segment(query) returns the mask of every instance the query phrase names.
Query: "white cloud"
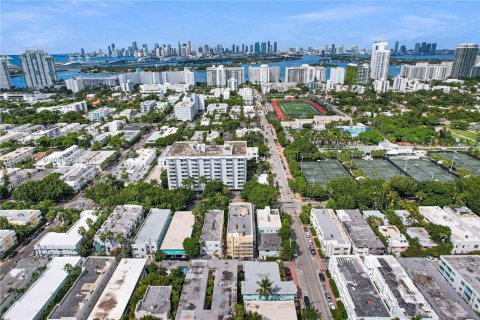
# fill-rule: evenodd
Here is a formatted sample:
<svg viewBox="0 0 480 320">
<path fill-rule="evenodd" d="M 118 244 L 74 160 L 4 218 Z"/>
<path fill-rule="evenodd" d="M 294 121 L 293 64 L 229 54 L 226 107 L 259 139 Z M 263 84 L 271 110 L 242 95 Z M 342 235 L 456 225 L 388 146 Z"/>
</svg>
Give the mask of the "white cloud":
<svg viewBox="0 0 480 320">
<path fill-rule="evenodd" d="M 302 14 L 288 16 L 287 19 L 291 20 L 304 21 L 314 21 L 343 20 L 353 18 L 351 17 L 365 18 L 366 15 L 370 15 L 386 11 L 387 8 L 380 6 L 370 6 L 363 4 L 359 5 L 351 5 L 339 7 L 328 9 L 321 11 Z"/>
</svg>

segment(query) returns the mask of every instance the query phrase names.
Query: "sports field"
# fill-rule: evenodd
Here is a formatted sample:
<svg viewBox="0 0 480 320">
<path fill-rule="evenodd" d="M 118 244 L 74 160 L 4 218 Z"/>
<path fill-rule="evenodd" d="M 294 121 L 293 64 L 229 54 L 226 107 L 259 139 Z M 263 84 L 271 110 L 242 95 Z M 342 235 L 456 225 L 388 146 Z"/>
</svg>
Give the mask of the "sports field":
<svg viewBox="0 0 480 320">
<path fill-rule="evenodd" d="M 277 115 L 280 120 L 284 120 L 288 117 L 295 118 L 304 118 L 308 115 L 323 115 L 327 114 L 327 110 L 318 104 L 312 101 L 308 100 L 273 100 L 272 105 Z"/>
<path fill-rule="evenodd" d="M 350 176 L 340 163 L 336 160 L 322 160 L 320 161 L 314 161 L 302 162 L 300 165 L 302 171 L 308 183 L 312 184 L 317 183 L 321 185 L 325 185 L 331 180 L 335 178 L 340 178 L 345 175 Z"/>
<path fill-rule="evenodd" d="M 434 181 L 449 182 L 454 181 L 455 177 L 441 168 L 437 166 L 428 160 L 424 159 L 407 159 L 396 158 L 390 160 L 401 169 L 405 173 L 413 178 L 418 181 Z"/>
<path fill-rule="evenodd" d="M 465 169 L 469 170 L 472 174 L 476 175 L 480 174 L 480 161 L 472 157 L 467 154 L 458 152 L 437 152 L 429 154 L 431 155 L 437 154 L 441 155 L 443 159 L 450 161 L 454 161 L 453 166 L 458 169 Z"/>
<path fill-rule="evenodd" d="M 404 174 L 393 165 L 389 161 L 380 159 L 367 160 L 355 159 L 353 161 L 358 169 L 362 170 L 365 174 L 367 176 L 371 178 L 382 178 L 388 180 L 395 176 L 404 176 Z"/>
</svg>

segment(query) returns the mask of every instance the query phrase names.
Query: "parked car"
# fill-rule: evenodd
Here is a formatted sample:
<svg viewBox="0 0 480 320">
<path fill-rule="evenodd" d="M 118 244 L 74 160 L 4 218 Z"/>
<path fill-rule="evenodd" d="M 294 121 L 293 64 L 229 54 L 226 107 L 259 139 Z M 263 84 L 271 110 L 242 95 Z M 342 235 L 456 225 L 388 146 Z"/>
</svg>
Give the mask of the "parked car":
<svg viewBox="0 0 480 320">
<path fill-rule="evenodd" d="M 325 280 L 326 280 L 324 275 L 321 271 L 319 274 L 319 278 L 321 282 L 325 282 Z"/>
<path fill-rule="evenodd" d="M 306 234 L 308 231 L 307 227 L 304 227 L 303 229 Z"/>
<path fill-rule="evenodd" d="M 12 259 L 16 257 L 18 253 L 17 251 L 13 251 L 9 256 L 9 259 Z"/>
<path fill-rule="evenodd" d="M 428 260 L 433 262 L 434 261 L 438 261 L 438 259 L 432 256 L 427 256 L 427 258 Z"/>
<path fill-rule="evenodd" d="M 304 296 L 304 304 L 306 308 L 310 307 L 311 305 L 311 304 L 310 300 L 308 296 Z"/>
<path fill-rule="evenodd" d="M 335 310 L 335 305 L 331 302 L 328 304 L 330 309 L 333 310 Z"/>
<path fill-rule="evenodd" d="M 332 301 L 331 296 L 329 293 L 325 293 L 325 295 L 327 302 L 331 302 Z"/>
<path fill-rule="evenodd" d="M 313 255 L 317 254 L 316 253 L 314 249 L 310 249 L 311 254 Z"/>
<path fill-rule="evenodd" d="M 28 245 L 31 241 L 31 240 L 32 239 L 28 238 L 24 240 L 22 244 L 24 246 Z"/>
<path fill-rule="evenodd" d="M 292 275 L 291 270 L 287 267 L 283 268 L 285 269 L 285 275 L 288 277 Z"/>
</svg>

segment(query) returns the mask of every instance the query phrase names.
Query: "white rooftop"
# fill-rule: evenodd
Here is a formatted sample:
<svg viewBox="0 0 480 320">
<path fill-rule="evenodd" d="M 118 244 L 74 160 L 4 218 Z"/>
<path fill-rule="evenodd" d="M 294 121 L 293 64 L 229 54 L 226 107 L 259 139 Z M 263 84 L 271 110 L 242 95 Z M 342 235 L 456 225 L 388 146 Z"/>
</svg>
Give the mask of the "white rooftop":
<svg viewBox="0 0 480 320">
<path fill-rule="evenodd" d="M 161 246 L 161 250 L 183 250 L 183 243 L 184 239 L 191 236 L 193 228 L 194 222 L 194 216 L 192 211 L 177 211 L 173 216 L 171 223 L 163 241 Z"/>
<path fill-rule="evenodd" d="M 19 320 L 36 319 L 41 314 L 53 295 L 62 285 L 68 275 L 65 270 L 65 265 L 69 264 L 73 266 L 79 265 L 82 257 L 77 256 L 73 257 L 54 257 L 47 266 L 46 270 L 31 287 L 27 290 L 23 296 L 12 305 L 3 318 L 6 320 Z"/>
<path fill-rule="evenodd" d="M 261 315 L 263 320 L 286 320 L 297 319 L 296 309 L 294 301 L 245 301 L 245 311 L 250 312 L 257 313 Z"/>
<path fill-rule="evenodd" d="M 163 226 L 167 223 L 170 215 L 170 209 L 160 209 L 152 208 L 141 228 L 138 232 L 136 237 L 134 243 L 144 243 L 149 241 L 156 242 L 160 236 L 163 230 Z"/>
<path fill-rule="evenodd" d="M 88 319 L 90 320 L 99 319 L 121 319 L 127 305 L 140 277 L 142 274 L 146 263 L 146 259 L 138 259 L 124 258 L 119 263 L 117 267 L 92 311 Z"/>
<path fill-rule="evenodd" d="M 258 226 L 257 226 L 259 229 L 264 228 L 280 228 L 281 226 L 281 220 L 280 216 L 279 211 L 278 209 L 272 209 L 268 206 L 267 206 L 263 209 L 257 209 L 257 220 Z"/>
</svg>

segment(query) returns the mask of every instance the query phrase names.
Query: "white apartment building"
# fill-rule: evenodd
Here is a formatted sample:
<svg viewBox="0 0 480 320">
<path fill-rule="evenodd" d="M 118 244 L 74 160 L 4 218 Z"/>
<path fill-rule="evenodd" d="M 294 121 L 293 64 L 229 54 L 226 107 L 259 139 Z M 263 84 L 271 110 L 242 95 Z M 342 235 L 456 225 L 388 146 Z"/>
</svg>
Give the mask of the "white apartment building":
<svg viewBox="0 0 480 320">
<path fill-rule="evenodd" d="M 128 170 L 140 169 L 144 169 L 149 167 L 151 163 L 155 160 L 156 156 L 156 150 L 154 149 L 138 149 L 136 151 L 138 155 L 137 157 L 133 158 L 129 158 L 125 160 L 125 166 L 126 166 Z"/>
<path fill-rule="evenodd" d="M 316 66 L 310 66 L 307 64 L 303 64 L 299 67 L 286 67 L 285 72 L 285 83 L 294 83 L 298 84 L 298 83 L 321 82 L 326 82 L 326 70 L 324 67 Z"/>
<path fill-rule="evenodd" d="M 394 76 L 392 90 L 395 91 L 399 92 L 404 93 L 407 91 L 408 82 L 409 82 L 407 78 L 396 76 L 395 78 Z"/>
<path fill-rule="evenodd" d="M 98 166 L 89 166 L 85 164 L 80 164 L 76 163 L 71 166 L 67 167 L 62 167 L 58 170 L 61 174 L 60 179 L 72 188 L 76 192 L 80 191 L 86 184 L 94 179 L 96 175 L 98 170 Z"/>
<path fill-rule="evenodd" d="M 53 57 L 42 50 L 28 50 L 20 56 L 20 60 L 27 87 L 33 89 L 40 89 L 52 86 L 59 80 L 56 71 Z"/>
<path fill-rule="evenodd" d="M 0 230 L 0 256 L 3 256 L 4 253 L 15 244 L 17 240 L 15 231 L 13 230 Z"/>
<path fill-rule="evenodd" d="M 71 166 L 78 157 L 82 155 L 85 150 L 80 148 L 76 145 L 72 145 L 72 146 L 62 151 L 56 151 L 37 162 L 34 166 L 40 167 L 44 167 L 51 164 L 55 167 L 62 167 Z"/>
<path fill-rule="evenodd" d="M 478 271 L 480 264 L 480 256 L 474 255 L 455 255 L 450 256 L 441 256 L 440 259 L 439 271 L 459 294 L 472 308 L 477 314 L 480 310 L 480 283 Z"/>
<path fill-rule="evenodd" d="M 11 79 L 7 62 L 9 61 L 6 59 L 0 58 L 0 89 L 10 89 L 11 87 Z"/>
<path fill-rule="evenodd" d="M 16 166 L 16 165 L 26 161 L 32 157 L 35 148 L 31 147 L 20 147 L 15 150 L 4 155 L 0 155 L 0 163 L 2 163 L 7 167 L 12 168 Z"/>
<path fill-rule="evenodd" d="M 190 101 L 181 101 L 174 105 L 174 114 L 176 119 L 183 121 L 192 121 L 195 117 L 197 112 L 197 108 L 194 102 Z"/>
<path fill-rule="evenodd" d="M 219 114 L 228 113 L 229 109 L 229 107 L 227 103 L 211 103 L 213 104 L 209 104 L 206 109 L 206 113 L 210 115 L 214 113 Z"/>
<path fill-rule="evenodd" d="M 253 91 L 251 88 L 245 87 L 246 88 L 241 88 L 238 90 L 238 94 L 243 98 L 243 104 L 246 105 L 253 105 Z"/>
<path fill-rule="evenodd" d="M 66 233 L 53 232 L 49 232 L 36 243 L 34 247 L 34 252 L 36 256 L 75 256 L 80 255 L 80 250 L 83 236 L 81 236 L 80 231 L 83 227 L 87 232 L 89 229 L 88 220 L 91 220 L 93 224 L 97 220 L 97 216 L 94 210 L 88 210 L 83 212 L 80 214 L 80 218 Z"/>
<path fill-rule="evenodd" d="M 149 214 L 140 228 L 131 246 L 132 248 L 132 256 L 135 258 L 143 258 L 154 259 L 156 253 L 159 249 L 169 227 L 172 217 L 169 209 L 160 209 L 152 208 Z"/>
<path fill-rule="evenodd" d="M 387 80 L 374 80 L 373 82 L 373 86 L 374 90 L 378 93 L 383 93 L 388 91 L 389 89 L 389 81 Z"/>
<path fill-rule="evenodd" d="M 351 244 L 349 239 L 332 209 L 318 209 L 314 208 L 311 210 L 310 217 L 311 223 L 315 230 L 320 241 L 322 252 L 328 257 L 336 255 L 347 255 L 351 253 Z"/>
<path fill-rule="evenodd" d="M 33 227 L 37 225 L 40 221 L 42 219 L 42 215 L 40 210 L 30 210 L 0 210 L 0 217 L 5 217 L 10 224 L 15 225 L 29 225 Z"/>
<path fill-rule="evenodd" d="M 344 304 L 349 320 L 392 320 L 392 315 L 385 305 L 383 300 L 372 282 L 368 276 L 367 271 L 358 255 L 343 255 L 335 256 L 330 257 L 328 268 L 336 284 L 340 294 L 341 299 Z"/>
<path fill-rule="evenodd" d="M 334 68 L 330 68 L 330 75 L 329 80 L 333 82 L 335 84 L 344 84 L 345 80 L 345 68 L 339 67 L 332 67 Z"/>
<path fill-rule="evenodd" d="M 390 226 L 379 226 L 378 229 L 380 233 L 386 238 L 388 242 L 388 246 L 387 248 L 390 253 L 398 257 L 401 253 L 409 248 L 409 243 L 405 236 L 401 233 L 397 227 L 389 225 Z"/>
<path fill-rule="evenodd" d="M 448 208 L 446 207 L 443 209 L 437 206 L 420 206 L 419 211 L 424 217 L 429 222 L 449 227 L 452 233 L 450 239 L 453 245 L 452 254 L 463 254 L 475 251 L 480 250 L 480 217 L 474 214 L 467 208 Z"/>
<path fill-rule="evenodd" d="M 259 234 L 277 234 L 281 227 L 281 221 L 280 214 L 278 209 L 271 209 L 268 205 L 263 209 L 257 209 L 257 230 Z"/>
<path fill-rule="evenodd" d="M 156 107 L 156 103 L 158 103 L 154 100 L 147 100 L 149 101 L 145 101 L 141 102 L 140 107 L 141 112 L 144 113 L 148 113 L 148 112 Z"/>
<path fill-rule="evenodd" d="M 125 239 L 129 238 L 133 230 L 143 218 L 143 207 L 138 205 L 123 205 L 121 206 L 117 206 L 97 232 L 94 237 L 94 247 L 98 253 L 109 252 L 117 248 L 123 247 L 119 240 L 120 237 Z"/>
<path fill-rule="evenodd" d="M 8 320 L 36 320 L 40 319 L 43 313 L 53 301 L 58 293 L 66 283 L 68 279 L 68 272 L 64 269 L 67 264 L 73 267 L 80 265 L 82 260 L 80 256 L 75 256 L 71 257 L 54 257 L 48 264 L 45 271 L 39 277 L 28 289 L 8 310 L 3 316 L 3 319 Z"/>
<path fill-rule="evenodd" d="M 110 108 L 106 107 L 103 107 L 92 111 L 88 113 L 88 119 L 91 121 L 95 122 L 99 122 L 106 119 L 111 113 L 111 112 Z"/>
<path fill-rule="evenodd" d="M 205 214 L 205 218 L 200 239 L 202 241 L 203 245 L 201 250 L 202 254 L 210 255 L 223 256 L 223 250 L 222 246 L 224 223 L 224 211 L 220 210 L 210 210 Z"/>
<path fill-rule="evenodd" d="M 388 76 L 388 71 L 391 51 L 388 48 L 388 42 L 374 42 L 372 47 L 370 67 L 370 77 L 375 80 L 387 80 Z"/>
<path fill-rule="evenodd" d="M 68 112 L 87 113 L 88 110 L 86 101 L 82 101 L 78 102 L 74 102 L 69 104 L 57 106 L 47 107 L 41 107 L 36 109 L 37 113 L 45 110 L 53 112 L 58 111 L 63 114 Z"/>
<path fill-rule="evenodd" d="M 267 83 L 275 83 L 279 82 L 280 78 L 279 79 L 280 73 L 280 67 L 277 66 L 269 67 L 268 64 L 262 64 L 259 66 L 249 66 L 248 71 L 248 78 L 250 82 L 255 84 L 260 83 L 260 84 Z"/>
<path fill-rule="evenodd" d="M 108 127 L 108 132 L 116 132 L 120 130 L 126 125 L 126 121 L 124 120 L 114 120 L 110 121 L 104 126 Z"/>
<path fill-rule="evenodd" d="M 167 167 L 168 183 L 170 189 L 181 187 L 183 180 L 189 177 L 194 177 L 194 190 L 202 190 L 204 186 L 200 181 L 200 177 L 205 177 L 207 181 L 220 180 L 233 190 L 237 190 L 241 189 L 246 181 L 248 151 L 246 141 L 233 141 L 225 142 L 223 146 L 215 145 L 208 145 L 192 142 L 175 142 L 163 156 Z"/>
<path fill-rule="evenodd" d="M 379 293 L 380 297 L 384 300 L 390 311 L 392 318 L 397 317 L 400 319 L 410 319 L 417 316 L 421 319 L 430 319 L 435 320 L 440 319 L 432 307 L 416 286 L 398 261 L 391 255 L 383 256 L 369 256 L 365 257 L 364 262 L 365 268 L 371 280 L 375 285 Z"/>
<path fill-rule="evenodd" d="M 216 86 L 223 87 L 227 86 L 227 81 L 232 78 L 236 80 L 238 85 L 244 83 L 244 67 L 226 67 L 222 65 L 217 66 L 213 65 L 213 66 L 207 68 L 207 84 L 210 86 Z"/>
<path fill-rule="evenodd" d="M 423 81 L 440 80 L 444 80 L 450 77 L 452 69 L 453 62 L 444 61 L 439 64 L 419 63 L 414 64 L 416 65 L 401 65 L 400 72 L 399 76 L 404 77 L 410 80 L 414 80 L 415 79 Z"/>
<path fill-rule="evenodd" d="M 52 128 L 51 128 L 34 132 L 31 133 L 30 137 L 31 139 L 36 140 L 42 137 L 56 138 L 56 137 L 60 136 L 61 132 L 59 127 L 54 127 Z"/>
</svg>

